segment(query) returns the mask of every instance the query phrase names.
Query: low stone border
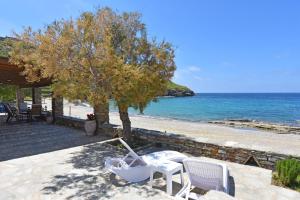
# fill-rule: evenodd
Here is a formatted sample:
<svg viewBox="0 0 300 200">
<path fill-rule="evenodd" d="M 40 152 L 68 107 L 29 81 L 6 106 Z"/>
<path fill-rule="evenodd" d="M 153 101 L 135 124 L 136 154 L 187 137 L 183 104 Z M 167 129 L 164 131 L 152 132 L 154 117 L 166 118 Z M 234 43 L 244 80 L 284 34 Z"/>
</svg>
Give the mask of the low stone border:
<svg viewBox="0 0 300 200">
<path fill-rule="evenodd" d="M 77 118 L 69 117 L 63 116 L 65 117 L 57 117 L 55 123 L 55 124 L 60 125 L 62 125 L 75 128 L 78 129 L 82 129 L 83 131 L 84 127 L 84 124 L 85 120 Z"/>
<path fill-rule="evenodd" d="M 256 166 L 268 169 L 274 169 L 276 161 L 289 158 L 294 158 L 300 161 L 300 157 L 295 157 L 290 155 L 280 154 L 272 152 L 259 151 L 250 149 L 232 147 L 228 146 L 224 146 L 196 141 L 196 139 L 177 134 L 165 133 L 158 131 L 142 129 L 133 129 L 134 138 L 140 140 L 154 141 L 163 145 L 171 149 L 181 152 L 185 152 L 195 156 L 201 156 L 213 158 L 242 164 L 247 164 Z M 246 162 L 251 161 L 250 164 Z"/>
<path fill-rule="evenodd" d="M 300 157 L 291 156 L 291 155 L 280 154 L 272 152 L 268 152 L 249 149 L 218 145 L 209 143 L 200 142 L 193 138 L 182 135 L 162 132 L 153 130 L 134 128 L 132 131 L 135 140 L 140 140 L 141 142 L 145 142 L 150 141 L 176 151 L 183 152 L 196 156 L 201 156 L 213 158 L 237 163 L 244 164 L 252 165 L 268 169 L 274 169 L 275 163 L 279 160 L 290 158 L 294 158 L 300 161 Z M 71 127 L 83 129 L 84 125 L 84 120 L 80 119 L 67 117 L 57 119 L 58 124 L 69 126 Z M 115 136 L 116 134 L 121 133 L 121 129 L 117 126 L 113 125 L 106 125 L 104 128 L 98 131 L 99 133 L 103 133 L 103 131 L 111 136 Z"/>
</svg>

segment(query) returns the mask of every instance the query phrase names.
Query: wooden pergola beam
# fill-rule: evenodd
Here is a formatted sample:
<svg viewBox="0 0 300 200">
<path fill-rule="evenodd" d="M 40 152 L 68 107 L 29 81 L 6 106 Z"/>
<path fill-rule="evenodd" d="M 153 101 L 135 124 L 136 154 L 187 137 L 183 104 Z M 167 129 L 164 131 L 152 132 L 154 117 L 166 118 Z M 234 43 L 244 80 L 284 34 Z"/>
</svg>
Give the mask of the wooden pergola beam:
<svg viewBox="0 0 300 200">
<path fill-rule="evenodd" d="M 26 76 L 21 75 L 22 69 L 15 65 L 13 65 L 10 63 L 8 58 L 4 58 L 0 57 L 0 84 L 16 85 L 17 86 L 21 88 L 36 87 L 40 87 L 47 86 L 51 84 L 51 80 L 49 79 L 42 79 L 41 81 L 37 82 L 28 82 L 25 77 Z"/>
</svg>

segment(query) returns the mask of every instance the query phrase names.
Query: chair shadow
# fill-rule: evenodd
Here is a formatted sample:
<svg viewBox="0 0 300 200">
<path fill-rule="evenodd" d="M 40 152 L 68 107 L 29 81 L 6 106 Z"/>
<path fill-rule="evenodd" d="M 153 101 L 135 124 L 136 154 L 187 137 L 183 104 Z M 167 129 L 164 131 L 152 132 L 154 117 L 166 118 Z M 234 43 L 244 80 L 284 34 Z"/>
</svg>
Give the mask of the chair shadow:
<svg viewBox="0 0 300 200">
<path fill-rule="evenodd" d="M 155 175 L 153 182 L 153 184 L 152 188 L 165 192 L 167 191 L 167 188 L 166 181 L 161 174 L 160 176 Z M 172 181 L 172 195 L 176 195 L 180 190 L 184 186 L 179 183 L 175 181 Z"/>
<path fill-rule="evenodd" d="M 155 183 L 157 184 L 153 184 L 153 188 L 163 191 L 166 191 L 166 182 L 164 183 L 161 182 L 163 181 L 162 178 L 163 177 L 160 173 L 159 175 L 155 174 L 154 179 L 154 183 L 157 182 Z M 235 196 L 235 182 L 233 177 L 231 176 L 229 176 L 229 195 L 233 197 Z M 172 194 L 175 195 L 181 190 L 183 186 L 179 183 L 175 181 L 173 181 L 172 184 L 173 191 Z M 208 191 L 202 189 L 196 188 L 192 191 L 198 194 L 205 195 Z M 159 183 L 158 185 L 157 183 L 158 181 Z M 159 181 L 157 180 L 160 179 Z"/>
<path fill-rule="evenodd" d="M 235 182 L 234 177 L 230 176 L 229 177 L 229 195 L 234 197 L 235 195 Z"/>
</svg>

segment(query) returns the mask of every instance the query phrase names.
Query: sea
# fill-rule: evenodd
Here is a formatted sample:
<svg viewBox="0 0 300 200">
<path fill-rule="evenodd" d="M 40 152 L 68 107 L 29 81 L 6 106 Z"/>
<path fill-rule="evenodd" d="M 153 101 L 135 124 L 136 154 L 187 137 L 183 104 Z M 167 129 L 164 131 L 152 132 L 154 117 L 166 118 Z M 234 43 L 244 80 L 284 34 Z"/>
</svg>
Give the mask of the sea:
<svg viewBox="0 0 300 200">
<path fill-rule="evenodd" d="M 300 93 L 200 93 L 190 97 L 159 97 L 157 102 L 151 102 L 146 108 L 143 113 L 143 115 L 156 117 L 169 118 L 183 120 L 202 122 L 205 122 L 217 120 L 255 120 L 273 123 L 277 123 L 300 126 Z M 141 114 L 138 110 L 130 109 L 130 114 L 139 115 Z M 116 110 L 115 106 L 111 103 L 111 110 Z"/>
</svg>

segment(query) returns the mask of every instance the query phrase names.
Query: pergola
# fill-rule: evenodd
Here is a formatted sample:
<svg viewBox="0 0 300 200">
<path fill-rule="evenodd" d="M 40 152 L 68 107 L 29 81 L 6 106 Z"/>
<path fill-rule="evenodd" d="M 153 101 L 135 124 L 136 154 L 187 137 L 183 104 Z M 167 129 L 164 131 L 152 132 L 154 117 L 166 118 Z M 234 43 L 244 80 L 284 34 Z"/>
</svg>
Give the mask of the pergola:
<svg viewBox="0 0 300 200">
<path fill-rule="evenodd" d="M 22 93 L 21 89 L 24 88 L 31 88 L 32 90 L 32 103 L 35 104 L 40 104 L 41 102 L 41 94 L 40 87 L 48 86 L 52 84 L 50 79 L 43 79 L 38 82 L 29 82 L 27 81 L 25 76 L 21 74 L 22 70 L 23 69 L 19 67 L 10 63 L 9 64 L 9 59 L 4 57 L 0 57 L 0 86 L 1 88 L 1 84 L 13 85 L 17 86 L 16 99 L 17 108 L 24 100 L 24 96 Z M 52 109 L 54 116 L 62 115 L 62 111 L 63 107 L 62 102 L 62 98 L 52 98 Z"/>
<path fill-rule="evenodd" d="M 27 81 L 26 80 L 25 76 L 21 75 L 22 69 L 15 65 L 13 65 L 9 63 L 9 59 L 7 58 L 0 57 L 0 83 L 3 84 L 17 85 L 18 86 L 21 88 L 25 88 L 32 87 L 32 88 L 39 87 L 48 86 L 51 84 L 51 80 L 49 79 L 42 79 L 41 81 L 32 83 Z"/>
</svg>

